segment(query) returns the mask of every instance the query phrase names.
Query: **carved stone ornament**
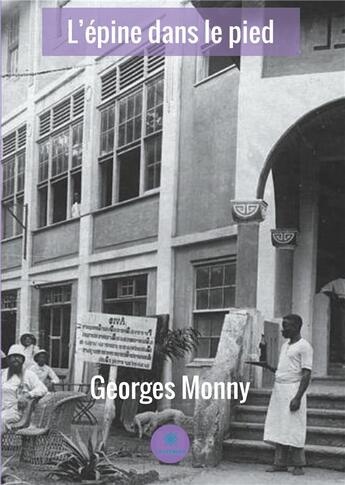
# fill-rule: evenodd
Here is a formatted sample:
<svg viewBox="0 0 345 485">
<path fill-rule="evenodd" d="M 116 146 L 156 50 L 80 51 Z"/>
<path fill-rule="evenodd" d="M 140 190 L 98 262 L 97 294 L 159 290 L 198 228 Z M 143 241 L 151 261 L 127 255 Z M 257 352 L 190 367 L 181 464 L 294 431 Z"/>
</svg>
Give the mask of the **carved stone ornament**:
<svg viewBox="0 0 345 485">
<path fill-rule="evenodd" d="M 283 229 L 271 229 L 271 239 L 273 246 L 279 249 L 287 249 L 292 250 L 296 248 L 297 242 L 297 237 L 298 231 L 295 229 L 290 229 L 287 228 Z"/>
<path fill-rule="evenodd" d="M 250 200 L 245 201 L 233 200 L 231 201 L 232 207 L 232 217 L 236 223 L 257 222 L 262 222 L 265 218 L 267 208 L 267 204 L 264 200 L 260 199 Z"/>
</svg>

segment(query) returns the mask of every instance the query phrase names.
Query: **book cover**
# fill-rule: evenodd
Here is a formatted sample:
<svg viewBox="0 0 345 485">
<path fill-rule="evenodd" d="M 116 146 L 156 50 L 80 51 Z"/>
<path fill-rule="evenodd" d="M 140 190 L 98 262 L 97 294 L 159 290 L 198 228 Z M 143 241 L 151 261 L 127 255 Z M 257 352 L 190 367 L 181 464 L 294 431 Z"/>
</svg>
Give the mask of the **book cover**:
<svg viewBox="0 0 345 485">
<path fill-rule="evenodd" d="M 60 478 L 60 483 L 186 483 L 288 484 L 300 481 L 316 485 L 342 483 L 345 453 L 345 1 L 115 0 L 1 0 L 1 145 L 1 223 L 2 483 L 50 484 Z"/>
</svg>

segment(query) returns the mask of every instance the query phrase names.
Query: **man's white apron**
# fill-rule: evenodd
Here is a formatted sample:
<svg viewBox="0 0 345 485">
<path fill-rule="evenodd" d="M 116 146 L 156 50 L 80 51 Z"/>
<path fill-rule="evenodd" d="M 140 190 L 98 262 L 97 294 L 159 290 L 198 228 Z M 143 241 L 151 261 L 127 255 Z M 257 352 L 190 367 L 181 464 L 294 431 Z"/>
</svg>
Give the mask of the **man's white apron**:
<svg viewBox="0 0 345 485">
<path fill-rule="evenodd" d="M 306 432 L 306 394 L 304 394 L 301 400 L 301 404 L 299 410 L 292 412 L 289 407 L 291 401 L 296 395 L 301 381 L 295 382 L 289 382 L 285 379 L 279 383 L 279 380 L 275 382 L 270 401 L 266 418 L 264 436 L 264 441 L 274 444 L 275 443 L 291 446 L 299 448 L 303 448 L 305 444 Z"/>
</svg>

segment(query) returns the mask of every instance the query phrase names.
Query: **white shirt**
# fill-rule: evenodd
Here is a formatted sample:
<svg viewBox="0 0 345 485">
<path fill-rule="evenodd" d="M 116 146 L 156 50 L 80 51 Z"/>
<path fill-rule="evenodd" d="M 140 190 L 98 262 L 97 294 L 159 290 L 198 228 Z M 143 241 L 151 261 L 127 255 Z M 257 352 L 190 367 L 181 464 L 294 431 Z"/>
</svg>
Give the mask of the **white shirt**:
<svg viewBox="0 0 345 485">
<path fill-rule="evenodd" d="M 71 213 L 72 218 L 80 217 L 80 203 L 76 202 L 72 204 Z"/>
<path fill-rule="evenodd" d="M 48 378 L 52 383 L 57 384 L 59 383 L 59 378 L 51 367 L 47 365 L 40 366 L 36 362 L 28 369 L 37 375 L 41 382 L 45 382 Z"/>
<path fill-rule="evenodd" d="M 300 340 L 292 344 L 285 342 L 282 347 L 279 359 L 278 367 L 275 374 L 275 380 L 278 382 L 299 382 L 302 376 L 302 370 L 303 368 L 311 370 L 312 368 L 313 350 L 310 344 L 302 338 Z"/>
<path fill-rule="evenodd" d="M 10 379 L 8 379 L 8 369 L 3 369 L 1 373 L 2 385 L 1 384 L 2 398 L 2 410 L 11 408 L 17 405 L 18 399 L 18 394 L 21 390 L 20 385 L 23 391 L 31 398 L 44 396 L 48 391 L 46 387 L 32 371 L 24 369 L 22 378 L 16 374 L 12 375 Z"/>
</svg>

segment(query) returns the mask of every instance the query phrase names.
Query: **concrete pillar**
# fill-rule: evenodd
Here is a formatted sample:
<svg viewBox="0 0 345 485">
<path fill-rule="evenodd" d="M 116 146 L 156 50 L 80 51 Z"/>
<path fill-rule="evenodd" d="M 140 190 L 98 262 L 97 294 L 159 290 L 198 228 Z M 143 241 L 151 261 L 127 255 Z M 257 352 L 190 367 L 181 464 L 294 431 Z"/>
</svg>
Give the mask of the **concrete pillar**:
<svg viewBox="0 0 345 485">
<path fill-rule="evenodd" d="M 293 274 L 294 250 L 296 246 L 297 236 L 297 230 L 293 229 L 284 228 L 282 229 L 275 229 L 271 230 L 271 235 L 272 243 L 276 250 L 275 284 L 274 299 L 274 317 L 281 317 L 288 313 L 292 313 Z"/>
<path fill-rule="evenodd" d="M 81 316 L 90 311 L 91 291 L 91 286 L 89 266 L 89 260 L 92 250 L 93 221 L 91 213 L 95 202 L 96 195 L 93 184 L 95 179 L 94 175 L 94 171 L 98 168 L 96 163 L 92 163 L 97 159 L 96 149 L 98 141 L 98 137 L 94 135 L 94 114 L 96 110 L 95 82 L 96 70 L 95 66 L 91 66 L 87 68 L 85 75 L 85 108 L 84 123 L 83 146 L 83 158 L 82 181 L 80 229 L 79 238 L 79 255 L 78 278 L 77 301 L 77 322 L 80 321 Z M 74 375 L 74 382 L 83 382 L 83 374 L 84 364 L 78 360 L 75 360 Z M 75 346 L 75 341 L 70 344 Z M 73 347 L 72 352 L 76 351 Z"/>
<path fill-rule="evenodd" d="M 174 256 L 171 241 L 175 231 L 177 178 L 179 150 L 180 91 L 181 57 L 166 57 L 165 76 L 165 95 L 163 124 L 164 128 L 162 151 L 161 185 L 160 190 L 159 217 L 158 242 L 157 265 L 156 306 L 156 314 L 170 314 L 169 324 L 171 327 L 173 322 Z M 164 365 L 162 380 L 164 382 L 172 381 L 172 367 L 170 361 L 166 361 Z M 171 401 L 163 400 L 159 402 L 161 408 L 170 407 Z"/>
<path fill-rule="evenodd" d="M 258 250 L 259 222 L 264 220 L 267 204 L 262 200 L 248 200 L 244 201 L 232 200 L 232 214 L 233 218 L 238 224 L 237 257 L 236 282 L 236 289 L 235 304 L 237 308 L 255 308 L 257 296 L 258 262 Z"/>
<path fill-rule="evenodd" d="M 318 169 L 318 165 L 313 154 L 310 149 L 304 147 L 301 156 L 301 168 L 300 211 L 299 222 L 300 232 L 294 258 L 293 289 L 293 301 L 292 308 L 293 312 L 301 315 L 304 321 L 302 329 L 302 336 L 311 342 L 312 336 L 313 305 L 315 293 L 316 283 L 317 245 L 318 217 L 318 209 L 317 205 L 318 195 L 318 187 L 317 183 Z"/>
<path fill-rule="evenodd" d="M 275 248 L 272 246 L 270 229 L 275 226 L 275 207 L 274 190 L 272 176 L 270 174 L 267 180 L 265 189 L 264 198 L 268 205 L 265 219 L 260 223 L 259 236 L 258 259 L 257 308 L 265 318 L 270 320 L 273 316 L 275 283 L 274 277 L 266 277 L 269 275 L 274 275 L 275 265 Z"/>
<path fill-rule="evenodd" d="M 276 256 L 275 279 L 274 308 L 274 317 L 281 317 L 291 312 L 292 308 L 292 290 L 293 268 L 293 252 L 284 250 L 276 249 Z"/>
<path fill-rule="evenodd" d="M 314 351 L 313 376 L 325 376 L 328 374 L 329 352 L 330 322 L 331 312 L 330 299 L 325 293 L 320 293 L 314 296 L 314 311 L 313 328 L 312 343 Z"/>
<path fill-rule="evenodd" d="M 257 283 L 258 261 L 258 246 L 259 224 L 255 222 L 254 223 L 244 224 L 239 224 L 238 231 L 237 256 L 236 279 L 236 289 L 235 304 L 237 308 L 246 307 L 255 309 L 257 301 Z"/>
<path fill-rule="evenodd" d="M 37 193 L 36 186 L 37 168 L 36 164 L 37 158 L 37 145 L 35 141 L 35 118 L 36 118 L 34 97 L 35 95 L 36 79 L 35 77 L 28 81 L 28 92 L 26 117 L 27 127 L 26 156 L 24 202 L 27 206 L 26 235 L 26 248 L 24 249 L 25 235 L 23 232 L 23 250 L 22 257 L 26 252 L 26 258 L 22 260 L 20 294 L 20 309 L 19 311 L 20 321 L 17 320 L 17 327 L 19 324 L 19 334 L 32 331 L 38 339 L 39 333 L 37 318 L 32 313 L 32 291 L 37 292 L 30 283 L 29 272 L 32 259 L 32 231 L 36 226 L 36 203 Z M 30 48 L 28 54 L 30 57 L 30 68 L 32 72 L 37 71 L 37 61 L 40 50 L 38 31 L 40 23 L 39 6 L 38 0 L 31 4 L 30 15 Z"/>
</svg>

